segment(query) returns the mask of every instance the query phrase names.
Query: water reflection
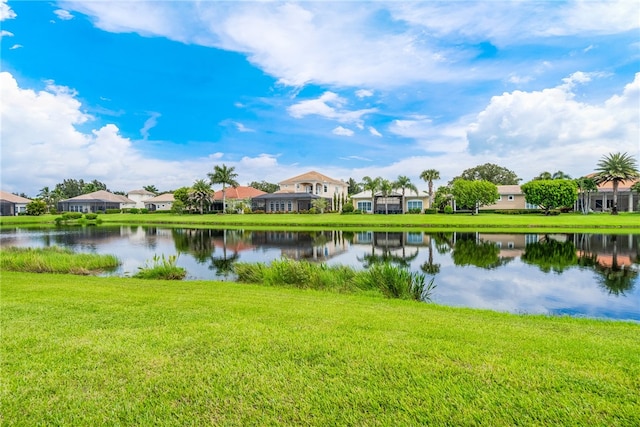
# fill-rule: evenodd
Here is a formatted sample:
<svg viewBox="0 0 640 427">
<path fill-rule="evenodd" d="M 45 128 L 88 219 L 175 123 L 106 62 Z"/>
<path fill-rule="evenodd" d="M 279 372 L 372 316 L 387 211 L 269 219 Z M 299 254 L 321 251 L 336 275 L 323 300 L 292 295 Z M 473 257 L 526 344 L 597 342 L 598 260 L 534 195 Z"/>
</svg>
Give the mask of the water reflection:
<svg viewBox="0 0 640 427">
<path fill-rule="evenodd" d="M 233 280 L 235 262 L 267 262 L 284 256 L 292 259 L 347 265 L 361 269 L 380 263 L 389 263 L 434 277 L 437 288 L 432 297 L 435 302 L 450 305 L 486 308 L 515 312 L 565 314 L 640 320 L 639 251 L 640 234 L 622 235 L 592 234 L 509 234 L 470 232 L 431 233 L 412 231 L 375 231 L 349 232 L 340 230 L 303 232 L 212 229 L 167 229 L 159 227 L 128 226 L 118 227 L 99 226 L 58 229 L 4 229 L 0 234 L 2 246 L 62 246 L 81 251 L 116 254 L 124 263 L 117 275 L 130 275 L 155 255 L 180 254 L 178 264 L 187 269 L 189 279 Z"/>
</svg>

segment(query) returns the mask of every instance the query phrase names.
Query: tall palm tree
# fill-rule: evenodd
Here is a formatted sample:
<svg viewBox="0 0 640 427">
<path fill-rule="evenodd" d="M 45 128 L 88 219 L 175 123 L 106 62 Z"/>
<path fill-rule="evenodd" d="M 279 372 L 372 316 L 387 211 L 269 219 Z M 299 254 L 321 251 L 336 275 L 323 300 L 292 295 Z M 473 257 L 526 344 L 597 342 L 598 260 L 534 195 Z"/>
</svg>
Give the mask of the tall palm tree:
<svg viewBox="0 0 640 427">
<path fill-rule="evenodd" d="M 552 179 L 556 180 L 557 179 L 571 179 L 570 175 L 567 174 L 560 170 L 558 171 L 557 171 L 552 175 Z"/>
<path fill-rule="evenodd" d="M 189 192 L 189 198 L 194 204 L 199 206 L 200 214 L 203 215 L 204 202 L 210 202 L 213 191 L 210 186 L 210 184 L 203 179 L 199 179 L 194 182 L 192 187 Z"/>
<path fill-rule="evenodd" d="M 389 196 L 391 195 L 393 188 L 393 187 L 392 183 L 388 180 L 384 179 L 380 179 L 379 189 L 382 197 L 384 198 L 385 202 L 385 214 L 388 214 L 388 205 L 387 201 Z"/>
<path fill-rule="evenodd" d="M 238 174 L 234 172 L 235 167 L 227 167 L 224 163 L 222 166 L 214 165 L 214 172 L 208 174 L 211 184 L 222 184 L 223 204 L 223 214 L 226 210 L 226 187 L 227 185 L 235 188 L 239 186 L 239 184 L 236 180 Z"/>
<path fill-rule="evenodd" d="M 431 208 L 433 203 L 432 199 L 433 195 L 433 181 L 440 179 L 440 172 L 434 169 L 427 169 L 422 172 L 420 176 L 421 179 L 428 183 L 429 204 L 429 208 Z"/>
<path fill-rule="evenodd" d="M 50 190 L 48 186 L 44 186 L 39 192 L 37 196 L 38 197 L 42 199 L 45 203 L 47 207 L 47 211 L 51 210 L 52 204 L 52 198 L 53 194 Z"/>
<path fill-rule="evenodd" d="M 590 196 L 591 192 L 597 191 L 597 186 L 593 178 L 587 177 L 582 177 L 574 180 L 577 183 L 579 192 L 582 196 L 581 201 L 581 208 L 583 214 L 588 214 L 591 203 Z"/>
<path fill-rule="evenodd" d="M 598 162 L 594 179 L 597 184 L 612 182 L 613 186 L 613 205 L 611 214 L 615 215 L 618 213 L 617 200 L 619 183 L 625 181 L 640 177 L 635 158 L 625 153 L 611 153 L 605 156 Z"/>
<path fill-rule="evenodd" d="M 375 206 L 375 194 L 378 190 L 380 185 L 381 179 L 380 177 L 372 178 L 368 176 L 364 176 L 361 185 L 364 191 L 371 191 L 372 203 L 372 209 L 374 213 L 376 211 Z"/>
<path fill-rule="evenodd" d="M 416 186 L 412 184 L 410 178 L 400 175 L 402 176 L 398 176 L 397 180 L 392 183 L 393 189 L 402 189 L 402 209 L 404 213 L 405 197 L 405 189 L 409 189 L 413 191 L 417 195 L 419 194 Z"/>
</svg>

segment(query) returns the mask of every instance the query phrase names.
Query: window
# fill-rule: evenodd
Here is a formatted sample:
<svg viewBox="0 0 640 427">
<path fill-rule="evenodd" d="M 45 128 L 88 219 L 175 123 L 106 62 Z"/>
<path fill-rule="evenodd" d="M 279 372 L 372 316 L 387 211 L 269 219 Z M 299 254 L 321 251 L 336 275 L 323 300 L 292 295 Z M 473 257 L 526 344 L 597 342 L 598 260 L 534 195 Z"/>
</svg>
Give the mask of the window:
<svg viewBox="0 0 640 427">
<path fill-rule="evenodd" d="M 408 232 L 407 235 L 407 243 L 414 244 L 419 244 L 423 243 L 423 233 L 417 232 Z"/>
<path fill-rule="evenodd" d="M 423 204 L 421 200 L 409 200 L 407 204 L 407 206 L 409 210 L 414 209 L 419 209 L 421 212 Z"/>
<path fill-rule="evenodd" d="M 287 204 L 287 211 L 290 212 L 292 211 L 292 201 L 288 201 Z"/>
<path fill-rule="evenodd" d="M 498 201 L 502 201 L 502 195 L 499 195 L 498 200 Z"/>
<path fill-rule="evenodd" d="M 509 195 L 508 197 L 508 201 L 513 201 L 515 200 L 515 196 L 513 195 Z"/>
<path fill-rule="evenodd" d="M 328 190 L 328 186 L 325 184 L 323 187 L 325 194 Z"/>
<path fill-rule="evenodd" d="M 539 207 L 535 205 L 528 202 L 525 202 L 525 209 L 536 209 Z"/>
<path fill-rule="evenodd" d="M 372 209 L 372 203 L 369 201 L 360 201 L 358 202 L 357 203 L 357 209 L 360 211 L 366 212 L 370 212 Z"/>
<path fill-rule="evenodd" d="M 373 241 L 373 233 L 371 232 L 357 232 L 356 234 L 357 242 L 362 243 L 368 243 Z"/>
</svg>

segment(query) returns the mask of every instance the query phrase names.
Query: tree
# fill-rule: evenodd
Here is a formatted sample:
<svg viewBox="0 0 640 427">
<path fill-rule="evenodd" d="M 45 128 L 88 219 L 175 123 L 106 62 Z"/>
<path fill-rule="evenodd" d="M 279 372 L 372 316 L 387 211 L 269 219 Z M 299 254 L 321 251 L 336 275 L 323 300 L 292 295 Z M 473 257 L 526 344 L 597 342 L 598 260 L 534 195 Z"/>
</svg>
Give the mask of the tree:
<svg viewBox="0 0 640 427">
<path fill-rule="evenodd" d="M 143 189 L 152 193 L 156 195 L 160 194 L 159 193 L 159 191 L 155 185 L 147 185 L 143 187 Z"/>
<path fill-rule="evenodd" d="M 48 211 L 55 205 L 53 196 L 53 192 L 51 191 L 50 190 L 48 186 L 44 186 L 39 192 L 37 196 L 39 198 L 46 204 L 46 210 Z"/>
<path fill-rule="evenodd" d="M 434 169 L 427 169 L 422 172 L 420 176 L 421 179 L 428 183 L 429 207 L 430 208 L 432 207 L 433 199 L 433 181 L 440 179 L 440 172 Z"/>
<path fill-rule="evenodd" d="M 47 205 L 44 201 L 40 199 L 35 199 L 37 200 L 33 200 L 26 205 L 26 214 L 32 216 L 38 216 L 46 213 L 47 209 Z"/>
<path fill-rule="evenodd" d="M 588 215 L 591 203 L 590 193 L 597 191 L 597 186 L 595 182 L 592 178 L 588 177 L 582 177 L 575 180 L 579 193 L 579 198 L 581 195 L 581 210 L 583 214 Z"/>
<path fill-rule="evenodd" d="M 452 190 L 452 194 L 455 199 L 457 205 L 469 207 L 474 209 L 474 213 L 478 215 L 479 207 L 495 203 L 498 200 L 499 196 L 496 185 L 488 181 L 482 180 L 472 180 L 458 179 L 453 182 Z"/>
<path fill-rule="evenodd" d="M 320 198 L 312 200 L 311 205 L 311 206 L 317 210 L 321 213 L 324 213 L 324 211 L 327 207 L 328 204 L 327 199 L 323 198 Z"/>
<path fill-rule="evenodd" d="M 378 177 L 377 177 L 373 179 L 368 176 L 364 176 L 361 184 L 363 191 L 371 191 L 372 193 L 372 197 L 379 189 L 380 183 L 382 178 Z"/>
<path fill-rule="evenodd" d="M 637 182 L 631 186 L 630 190 L 635 192 L 638 197 L 640 197 L 640 181 Z M 638 205 L 640 208 L 640 201 L 638 201 Z"/>
<path fill-rule="evenodd" d="M 226 210 L 226 186 L 228 185 L 234 188 L 238 187 L 239 184 L 236 180 L 238 174 L 234 172 L 235 167 L 227 167 L 224 163 L 222 166 L 214 165 L 214 172 L 208 174 L 210 181 L 212 185 L 218 184 L 222 184 L 223 204 L 223 214 Z"/>
<path fill-rule="evenodd" d="M 385 203 L 385 214 L 388 214 L 388 205 L 387 201 L 389 196 L 391 195 L 393 189 L 393 185 L 392 184 L 389 180 L 378 178 L 379 180 L 379 188 L 381 195 L 384 199 Z"/>
<path fill-rule="evenodd" d="M 573 206 L 578 196 L 576 182 L 571 180 L 534 180 L 522 185 L 521 189 L 525 196 L 526 201 L 531 204 L 539 206 L 544 209 L 547 216 L 552 209 L 564 208 Z"/>
<path fill-rule="evenodd" d="M 60 195 L 60 200 L 72 198 L 81 195 L 101 190 L 108 190 L 107 185 L 95 179 L 90 182 L 86 182 L 82 179 L 78 180 L 74 179 L 64 179 L 62 183 L 57 183 L 54 190 Z"/>
<path fill-rule="evenodd" d="M 605 183 L 612 182 L 613 186 L 613 205 L 611 214 L 616 215 L 618 211 L 617 203 L 618 189 L 620 182 L 634 179 L 640 177 L 635 158 L 625 153 L 616 153 L 605 156 L 598 162 L 594 179 L 598 185 Z"/>
<path fill-rule="evenodd" d="M 348 186 L 348 194 L 356 194 L 363 190 L 362 189 L 361 185 L 356 182 L 353 178 L 349 178 L 347 182 Z"/>
<path fill-rule="evenodd" d="M 416 186 L 412 184 L 410 178 L 400 175 L 402 176 L 398 176 L 397 180 L 392 183 L 393 189 L 402 189 L 402 208 L 404 212 L 405 189 L 409 189 L 413 191 L 418 196 L 418 190 Z"/>
<path fill-rule="evenodd" d="M 184 212 L 185 206 L 185 205 L 181 200 L 175 199 L 171 207 L 171 213 L 173 214 L 180 215 Z"/>
<path fill-rule="evenodd" d="M 197 179 L 194 183 L 190 191 L 189 196 L 190 200 L 194 205 L 199 206 L 200 213 L 202 216 L 204 209 L 204 203 L 211 203 L 211 198 L 213 194 L 213 190 L 211 189 L 210 184 L 203 179 Z"/>
<path fill-rule="evenodd" d="M 255 181 L 250 182 L 248 185 L 249 186 L 267 193 L 273 193 L 279 189 L 279 185 L 277 184 L 267 182 L 263 180 L 263 181 L 259 182 Z"/>
<path fill-rule="evenodd" d="M 549 172 L 548 171 L 544 171 L 537 176 L 532 179 L 535 180 L 549 180 L 553 179 L 553 175 Z"/>
<path fill-rule="evenodd" d="M 552 179 L 571 179 L 570 175 L 567 174 L 562 171 L 558 170 L 560 171 L 556 171 L 552 176 Z"/>
<path fill-rule="evenodd" d="M 180 188 L 179 188 L 173 192 L 174 198 L 175 201 L 179 201 L 182 202 L 184 208 L 189 208 L 190 204 L 191 206 L 190 199 L 190 191 L 191 189 L 187 187 L 182 187 Z"/>
<path fill-rule="evenodd" d="M 439 211 L 442 211 L 446 206 L 450 204 L 453 198 L 451 191 L 451 186 L 441 186 L 436 190 L 433 202 Z"/>
<path fill-rule="evenodd" d="M 453 181 L 459 178 L 467 180 L 482 180 L 490 182 L 496 185 L 517 185 L 521 179 L 512 171 L 506 168 L 496 165 L 497 164 L 486 163 L 486 164 L 477 166 L 473 168 L 467 169 L 458 177 L 454 178 Z"/>
</svg>

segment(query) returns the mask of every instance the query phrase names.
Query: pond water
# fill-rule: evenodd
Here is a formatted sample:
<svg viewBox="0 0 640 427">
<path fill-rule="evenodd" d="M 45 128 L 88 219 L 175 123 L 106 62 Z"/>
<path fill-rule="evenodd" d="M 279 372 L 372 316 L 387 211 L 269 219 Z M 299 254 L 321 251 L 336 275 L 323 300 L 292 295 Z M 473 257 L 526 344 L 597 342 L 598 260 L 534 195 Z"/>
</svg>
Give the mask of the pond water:
<svg viewBox="0 0 640 427">
<path fill-rule="evenodd" d="M 12 246 L 31 247 L 56 246 L 68 247 L 78 251 L 118 255 L 123 264 L 109 275 L 131 276 L 155 256 L 179 254 L 178 264 L 188 271 L 187 279 L 234 280 L 233 267 L 234 262 L 267 262 L 284 257 L 333 265 L 340 264 L 362 269 L 379 262 L 387 262 L 426 274 L 428 280 L 433 276 L 436 286 L 430 299 L 437 303 L 452 306 L 483 308 L 506 312 L 564 315 L 640 321 L 640 234 L 503 234 L 459 232 L 433 233 L 414 231 L 373 232 L 321 231 L 310 232 L 209 229 L 184 229 L 138 226 L 83 227 L 47 229 L 14 228 L 0 230 L 0 244 L 4 247 Z"/>
</svg>

